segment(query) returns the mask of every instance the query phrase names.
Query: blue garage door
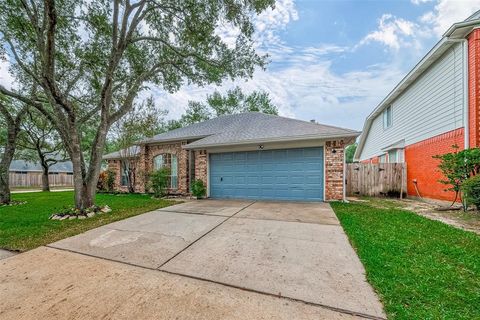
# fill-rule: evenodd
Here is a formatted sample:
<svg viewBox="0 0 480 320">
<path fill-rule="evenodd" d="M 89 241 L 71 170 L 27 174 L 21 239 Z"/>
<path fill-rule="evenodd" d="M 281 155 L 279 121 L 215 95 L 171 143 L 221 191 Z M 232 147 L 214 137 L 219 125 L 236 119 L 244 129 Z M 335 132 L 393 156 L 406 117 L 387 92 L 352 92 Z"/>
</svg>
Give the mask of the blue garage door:
<svg viewBox="0 0 480 320">
<path fill-rule="evenodd" d="M 323 147 L 307 148 L 276 150 L 267 150 L 210 154 L 210 197 L 217 198 L 261 199 L 284 200 L 315 201 L 323 201 Z"/>
</svg>

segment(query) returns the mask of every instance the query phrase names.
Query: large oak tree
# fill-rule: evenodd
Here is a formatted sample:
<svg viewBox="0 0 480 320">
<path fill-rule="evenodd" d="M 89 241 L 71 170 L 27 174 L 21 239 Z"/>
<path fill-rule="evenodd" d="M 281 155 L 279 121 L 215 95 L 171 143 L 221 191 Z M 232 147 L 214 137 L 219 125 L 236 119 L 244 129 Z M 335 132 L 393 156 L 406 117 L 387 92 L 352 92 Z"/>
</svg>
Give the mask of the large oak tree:
<svg viewBox="0 0 480 320">
<path fill-rule="evenodd" d="M 73 164 L 76 208 L 83 209 L 93 204 L 107 133 L 111 126 L 129 111 L 141 92 L 149 86 L 155 86 L 165 91 L 174 92 L 186 83 L 200 85 L 212 83 L 219 84 L 224 78 L 250 77 L 257 66 L 263 67 L 265 60 L 255 52 L 252 40 L 254 16 L 274 4 L 274 0 L 124 0 L 2 0 L 0 4 L 0 33 L 1 41 L 0 56 L 10 61 L 13 76 L 23 87 L 26 83 L 39 88 L 37 96 L 26 95 L 21 91 L 0 86 L 0 94 L 16 99 L 38 109 L 54 125 L 62 139 L 66 150 Z M 220 30 L 225 27 L 236 29 L 238 35 L 234 44 L 228 44 L 222 39 Z M 85 127 L 94 129 L 88 153 L 83 146 Z"/>
</svg>

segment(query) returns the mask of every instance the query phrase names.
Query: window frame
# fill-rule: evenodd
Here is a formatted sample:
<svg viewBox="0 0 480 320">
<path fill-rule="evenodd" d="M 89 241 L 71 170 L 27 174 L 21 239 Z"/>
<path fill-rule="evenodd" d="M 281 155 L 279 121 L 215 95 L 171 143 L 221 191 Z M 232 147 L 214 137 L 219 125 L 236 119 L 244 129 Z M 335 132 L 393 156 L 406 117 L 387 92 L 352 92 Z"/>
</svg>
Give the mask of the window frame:
<svg viewBox="0 0 480 320">
<path fill-rule="evenodd" d="M 125 167 L 126 169 L 125 160 L 121 160 L 120 163 L 120 186 L 123 187 L 128 187 L 128 175 L 126 172 Z"/>
<path fill-rule="evenodd" d="M 167 153 L 162 153 L 155 155 L 152 159 L 152 166 L 153 170 L 158 170 L 164 167 L 170 168 L 169 185 L 169 189 L 173 190 L 178 189 L 178 157 L 175 153 L 171 153 L 165 152 Z M 161 165 L 159 165 L 156 159 L 161 158 Z"/>
<path fill-rule="evenodd" d="M 384 109 L 382 113 L 383 125 L 383 129 L 385 130 L 391 128 L 393 124 L 393 107 L 394 106 L 390 105 Z"/>
</svg>

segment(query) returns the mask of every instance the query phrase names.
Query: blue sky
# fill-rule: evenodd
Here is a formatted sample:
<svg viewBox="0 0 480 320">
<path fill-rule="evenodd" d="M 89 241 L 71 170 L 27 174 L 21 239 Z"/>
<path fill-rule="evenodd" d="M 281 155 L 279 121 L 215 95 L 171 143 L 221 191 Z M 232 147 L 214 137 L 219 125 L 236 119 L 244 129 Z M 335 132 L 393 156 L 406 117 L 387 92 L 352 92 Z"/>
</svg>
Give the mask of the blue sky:
<svg viewBox="0 0 480 320">
<path fill-rule="evenodd" d="M 365 118 L 440 38 L 452 24 L 463 20 L 480 8 L 480 0 L 391 0 L 377 1 L 317 0 L 277 0 L 275 8 L 266 11 L 255 18 L 255 46 L 260 53 L 269 55 L 271 61 L 266 70 L 257 70 L 251 80 L 226 81 L 220 86 L 185 86 L 172 95 L 155 86 L 140 95 L 139 100 L 152 95 L 155 99 L 158 108 L 169 110 L 168 118 L 179 118 L 183 113 L 189 100 L 203 101 L 215 89 L 223 92 L 238 85 L 247 93 L 256 90 L 265 90 L 279 109 L 280 115 L 355 129 L 361 129 Z M 8 61 L 0 61 L 0 82 L 6 85 L 13 83 L 8 71 Z M 223 26 L 217 30 L 227 43 L 235 39 L 236 30 Z"/>
<path fill-rule="evenodd" d="M 436 0 L 366 1 L 278 0 L 275 9 L 264 13 L 256 19 L 256 43 L 260 52 L 269 54 L 271 62 L 266 71 L 258 70 L 250 81 L 225 82 L 221 87 L 208 86 L 204 88 L 186 87 L 171 96 L 154 89 L 158 105 L 169 110 L 169 117 L 177 117 L 183 112 L 188 100 L 203 100 L 214 88 L 223 91 L 240 84 L 244 91 L 261 90 L 267 91 L 280 110 L 281 115 L 307 120 L 314 119 L 318 122 L 356 129 L 361 129 L 366 116 L 441 37 L 444 31 L 453 23 L 463 20 L 480 8 L 480 0 L 466 1 Z M 221 30 L 225 37 L 235 33 L 231 30 Z"/>
</svg>

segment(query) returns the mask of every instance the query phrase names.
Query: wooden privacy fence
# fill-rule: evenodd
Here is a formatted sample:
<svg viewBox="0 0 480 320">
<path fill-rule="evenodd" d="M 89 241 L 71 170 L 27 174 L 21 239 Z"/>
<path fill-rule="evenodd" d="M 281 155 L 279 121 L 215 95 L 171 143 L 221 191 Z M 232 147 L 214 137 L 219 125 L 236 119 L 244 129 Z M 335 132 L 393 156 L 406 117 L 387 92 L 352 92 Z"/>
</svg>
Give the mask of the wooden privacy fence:
<svg viewBox="0 0 480 320">
<path fill-rule="evenodd" d="M 42 187 L 42 173 L 38 172 L 27 172 L 23 173 L 17 172 L 9 172 L 9 181 L 10 187 Z M 51 187 L 60 186 L 69 187 L 73 186 L 73 175 L 69 175 L 65 173 L 60 173 L 56 174 L 52 173 L 53 174 L 49 174 L 49 182 Z"/>
<path fill-rule="evenodd" d="M 406 163 L 382 163 L 378 164 L 362 163 L 354 163 L 346 165 L 346 190 L 347 196 L 368 196 L 395 195 L 406 194 Z"/>
</svg>

